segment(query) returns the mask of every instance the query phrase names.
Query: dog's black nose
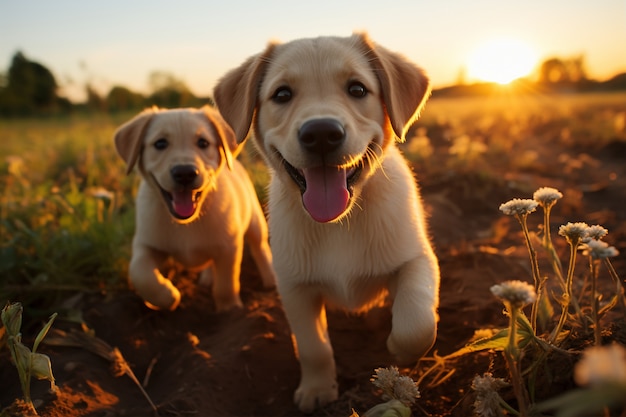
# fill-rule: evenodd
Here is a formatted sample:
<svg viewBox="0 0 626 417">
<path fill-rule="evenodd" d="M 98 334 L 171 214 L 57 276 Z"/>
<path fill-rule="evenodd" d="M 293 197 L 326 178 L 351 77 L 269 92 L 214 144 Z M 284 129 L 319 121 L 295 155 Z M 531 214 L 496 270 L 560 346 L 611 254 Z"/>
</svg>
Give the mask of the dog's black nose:
<svg viewBox="0 0 626 417">
<path fill-rule="evenodd" d="M 301 127 L 298 133 L 298 138 L 302 146 L 307 150 L 317 154 L 326 154 L 335 150 L 345 141 L 345 130 L 343 126 L 338 120 L 330 118 L 321 118 L 307 121 Z"/>
<path fill-rule="evenodd" d="M 170 172 L 172 177 L 177 184 L 184 185 L 188 185 L 192 183 L 200 173 L 197 167 L 193 165 L 178 165 L 173 167 Z"/>
</svg>

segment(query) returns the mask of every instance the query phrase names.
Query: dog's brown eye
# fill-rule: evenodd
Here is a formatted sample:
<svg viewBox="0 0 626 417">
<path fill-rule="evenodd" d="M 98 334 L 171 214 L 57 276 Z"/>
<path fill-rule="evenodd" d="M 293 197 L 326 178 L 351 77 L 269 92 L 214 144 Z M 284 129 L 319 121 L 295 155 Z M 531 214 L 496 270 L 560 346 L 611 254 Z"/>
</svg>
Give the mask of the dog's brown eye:
<svg viewBox="0 0 626 417">
<path fill-rule="evenodd" d="M 167 148 L 169 144 L 166 138 L 159 138 L 154 144 L 154 148 L 158 150 L 163 150 Z"/>
<path fill-rule="evenodd" d="M 197 141 L 197 146 L 201 149 L 205 149 L 209 147 L 210 145 L 209 141 L 202 137 L 199 137 Z"/>
<path fill-rule="evenodd" d="M 291 100 L 292 96 L 292 92 L 290 88 L 285 86 L 280 86 L 274 93 L 272 97 L 272 100 L 276 103 L 286 103 Z"/>
<path fill-rule="evenodd" d="M 359 82 L 353 82 L 348 85 L 348 93 L 352 96 L 356 98 L 361 98 L 366 96 L 367 94 L 367 90 L 363 84 Z"/>
</svg>

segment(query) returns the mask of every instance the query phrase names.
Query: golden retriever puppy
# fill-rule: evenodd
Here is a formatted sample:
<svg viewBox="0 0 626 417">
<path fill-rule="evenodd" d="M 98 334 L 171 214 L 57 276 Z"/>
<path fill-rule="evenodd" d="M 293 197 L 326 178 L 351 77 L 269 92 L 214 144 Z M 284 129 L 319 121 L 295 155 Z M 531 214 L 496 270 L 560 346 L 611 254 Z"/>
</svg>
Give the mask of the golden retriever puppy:
<svg viewBox="0 0 626 417">
<path fill-rule="evenodd" d="M 279 291 L 295 341 L 295 349 L 301 365 L 301 380 L 293 398 L 302 411 L 308 412 L 337 398 L 338 393 L 332 347 L 328 336 L 325 309 L 326 305 L 356 310 L 366 309 L 388 294 L 392 302 L 392 329 L 387 341 L 388 349 L 404 362 L 416 360 L 429 350 L 436 336 L 439 278 L 438 264 L 427 235 L 421 201 L 412 172 L 396 145 L 418 115 L 429 93 L 429 82 L 422 70 L 402 57 L 370 41 L 366 35 L 356 34 L 348 38 L 322 37 L 269 45 L 266 50 L 225 75 L 215 87 L 214 98 L 225 120 L 233 127 L 238 141 L 243 141 L 251 130 L 256 144 L 272 171 L 269 193 L 269 227 Z"/>
<path fill-rule="evenodd" d="M 239 274 L 245 240 L 249 244 L 252 255 L 258 267 L 264 287 L 275 286 L 275 277 L 267 236 L 267 224 L 252 184 L 244 168 L 234 157 L 237 147 L 233 132 L 216 110 L 207 106 L 200 109 L 146 110 L 119 128 L 114 137 L 116 149 L 127 165 L 127 174 L 137 165 L 142 176 L 136 200 L 136 229 L 132 245 L 132 256 L 129 268 L 129 281 L 148 306 L 157 309 L 175 309 L 180 301 L 180 292 L 160 270 L 170 257 L 189 269 L 201 271 L 200 283 L 212 283 L 212 292 L 218 311 L 241 306 Z"/>
</svg>

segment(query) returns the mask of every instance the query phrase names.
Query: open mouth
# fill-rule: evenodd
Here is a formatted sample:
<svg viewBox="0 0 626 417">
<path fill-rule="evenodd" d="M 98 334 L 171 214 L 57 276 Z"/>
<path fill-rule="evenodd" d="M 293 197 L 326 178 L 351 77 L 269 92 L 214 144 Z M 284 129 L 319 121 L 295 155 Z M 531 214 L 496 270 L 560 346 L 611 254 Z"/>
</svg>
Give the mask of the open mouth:
<svg viewBox="0 0 626 417">
<path fill-rule="evenodd" d="M 349 167 L 342 167 L 325 165 L 303 169 L 296 169 L 283 158 L 283 163 L 287 172 L 300 189 L 304 207 L 314 220 L 324 223 L 335 220 L 344 213 L 353 194 L 353 187 L 363 170 L 363 160 Z"/>
<path fill-rule="evenodd" d="M 165 202 L 169 209 L 172 216 L 179 220 L 187 220 L 193 217 L 196 213 L 198 209 L 201 194 L 201 190 L 195 189 L 184 189 L 173 191 L 171 193 L 161 188 L 161 193 Z"/>
</svg>

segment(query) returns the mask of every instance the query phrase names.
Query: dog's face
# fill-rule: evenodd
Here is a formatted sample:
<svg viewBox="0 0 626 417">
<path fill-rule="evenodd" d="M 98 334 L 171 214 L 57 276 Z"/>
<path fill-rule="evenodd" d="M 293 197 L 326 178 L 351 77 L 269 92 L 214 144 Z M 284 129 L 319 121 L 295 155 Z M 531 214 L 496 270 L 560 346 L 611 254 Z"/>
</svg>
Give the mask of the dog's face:
<svg viewBox="0 0 626 417">
<path fill-rule="evenodd" d="M 397 136 L 402 138 L 408 125 L 418 112 L 428 92 L 428 81 L 419 69 L 398 56 L 373 44 L 361 34 L 347 38 L 325 37 L 299 40 L 279 45 L 270 45 L 264 53 L 251 59 L 241 67 L 228 74 L 216 87 L 215 99 L 226 120 L 233 126 L 239 140 L 243 140 L 252 124 L 258 145 L 280 181 L 302 195 L 303 206 L 312 218 L 320 223 L 340 220 L 349 212 L 371 174 L 380 167 L 385 150 Z"/>
<path fill-rule="evenodd" d="M 152 186 L 167 208 L 175 221 L 179 223 L 190 223 L 201 214 L 202 205 L 207 195 L 215 186 L 215 179 L 223 165 L 231 166 L 231 151 L 227 142 L 234 143 L 234 134 L 213 109 L 205 108 L 201 110 L 188 109 L 166 110 L 147 110 L 120 128 L 115 135 L 115 141 L 118 151 L 127 164 L 129 172 L 136 162 L 145 181 Z"/>
<path fill-rule="evenodd" d="M 346 48 L 345 41 L 327 40 L 322 47 L 314 40 L 306 39 L 276 47 L 260 89 L 257 113 L 256 138 L 263 138 L 262 146 L 268 160 L 283 183 L 300 191 L 305 208 L 314 220 L 321 222 L 333 221 L 348 212 L 360 188 L 376 165 L 384 149 L 392 137 L 383 110 L 379 84 L 365 57 L 357 47 Z"/>
</svg>

